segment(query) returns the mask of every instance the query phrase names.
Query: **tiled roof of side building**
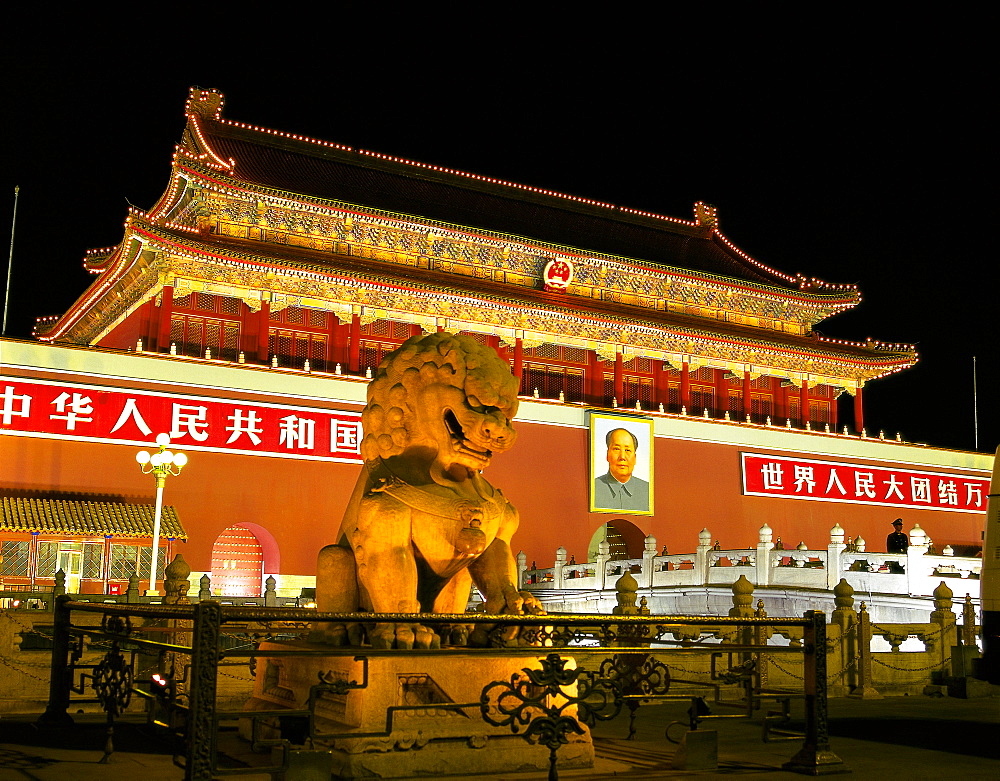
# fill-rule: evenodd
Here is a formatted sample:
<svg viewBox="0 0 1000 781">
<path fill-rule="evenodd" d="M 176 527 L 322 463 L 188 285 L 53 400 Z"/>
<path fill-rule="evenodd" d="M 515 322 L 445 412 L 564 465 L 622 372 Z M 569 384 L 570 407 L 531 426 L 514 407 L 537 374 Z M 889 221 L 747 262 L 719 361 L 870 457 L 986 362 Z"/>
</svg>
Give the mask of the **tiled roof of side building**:
<svg viewBox="0 0 1000 781">
<path fill-rule="evenodd" d="M 214 152 L 237 163 L 232 175 L 248 183 L 325 200 L 333 200 L 460 225 L 495 231 L 593 252 L 634 258 L 654 263 L 787 288 L 799 287 L 785 276 L 772 274 L 745 261 L 707 228 L 682 221 L 655 223 L 653 219 L 555 197 L 441 174 L 423 175 L 419 168 L 375 160 L 355 152 L 319 147 L 312 149 L 308 143 L 271 137 L 259 131 L 208 119 L 201 127 Z"/>
<path fill-rule="evenodd" d="M 97 501 L 82 501 L 27 497 L 1 497 L 0 502 L 0 531 L 69 534 L 76 536 L 107 536 L 137 538 L 152 537 L 155 510 L 151 505 Z M 188 536 L 180 522 L 173 507 L 163 506 L 161 521 L 161 537 L 186 540 Z"/>
</svg>

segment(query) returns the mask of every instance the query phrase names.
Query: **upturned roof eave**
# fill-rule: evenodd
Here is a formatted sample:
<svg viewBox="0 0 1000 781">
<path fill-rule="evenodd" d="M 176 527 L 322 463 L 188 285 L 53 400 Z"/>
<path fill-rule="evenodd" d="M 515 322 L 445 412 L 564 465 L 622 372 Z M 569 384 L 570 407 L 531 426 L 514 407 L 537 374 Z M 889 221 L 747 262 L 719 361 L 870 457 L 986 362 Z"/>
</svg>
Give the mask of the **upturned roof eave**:
<svg viewBox="0 0 1000 781">
<path fill-rule="evenodd" d="M 672 266 L 616 255 L 542 241 L 532 238 L 429 219 L 419 215 L 390 212 L 364 205 L 316 197 L 270 187 L 202 166 L 195 160 L 189 159 L 179 166 L 180 173 L 197 175 L 214 186 L 229 188 L 241 193 L 250 193 L 301 204 L 308 207 L 353 212 L 418 225 L 450 230 L 476 238 L 513 242 L 543 251 L 553 251 L 580 258 L 597 258 L 632 266 L 639 270 L 712 283 L 740 290 L 813 304 L 831 310 L 818 319 L 825 319 L 855 306 L 860 302 L 860 293 L 853 285 L 828 292 L 822 292 L 762 283 L 679 266 Z M 721 233 L 711 237 L 721 248 L 732 244 Z"/>
<path fill-rule="evenodd" d="M 253 252 L 254 246 L 232 241 L 205 243 L 195 238 L 143 222 L 134 221 L 130 226 L 134 236 L 153 249 L 188 251 L 207 258 L 235 264 L 246 264 L 274 271 L 290 270 L 302 274 L 313 274 L 321 278 L 340 277 L 346 284 L 360 282 L 392 290 L 412 289 L 439 295 L 465 296 L 496 306 L 540 309 L 577 319 L 588 319 L 619 326 L 637 322 L 648 328 L 674 330 L 680 335 L 715 342 L 731 342 L 767 350 L 790 351 L 805 358 L 821 358 L 844 361 L 868 371 L 899 371 L 914 364 L 918 358 L 912 348 L 896 350 L 877 349 L 862 344 L 837 342 L 817 344 L 818 337 L 785 335 L 780 339 L 765 339 L 759 332 L 730 325 L 723 333 L 706 330 L 698 319 L 672 314 L 656 317 L 651 311 L 620 304 L 603 307 L 588 317 L 575 308 L 576 300 L 568 300 L 566 294 L 555 294 L 524 288 L 513 288 L 484 280 L 465 280 L 472 285 L 460 295 L 448 283 L 448 276 L 444 271 L 435 275 L 423 270 L 410 276 L 398 274 L 407 267 L 392 267 L 394 278 L 386 277 L 384 265 L 354 257 L 344 258 L 352 268 L 338 268 L 329 262 L 329 255 L 312 263 L 302 257 L 316 252 L 299 248 L 294 255 L 273 254 L 266 256 Z M 143 292 L 114 291 L 114 285 L 105 290 L 132 297 Z M 120 264 L 119 276 L 129 267 Z"/>
</svg>

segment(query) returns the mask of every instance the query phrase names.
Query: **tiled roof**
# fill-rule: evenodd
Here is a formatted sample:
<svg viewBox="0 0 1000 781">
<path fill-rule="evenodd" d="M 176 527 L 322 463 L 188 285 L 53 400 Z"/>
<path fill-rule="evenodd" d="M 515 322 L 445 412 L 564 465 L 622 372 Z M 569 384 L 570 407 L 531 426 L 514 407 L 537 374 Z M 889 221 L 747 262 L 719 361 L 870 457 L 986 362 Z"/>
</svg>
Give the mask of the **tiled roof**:
<svg viewBox="0 0 1000 781">
<path fill-rule="evenodd" d="M 787 288 L 797 287 L 786 279 L 747 263 L 718 239 L 711 231 L 624 215 L 600 207 L 574 203 L 540 193 L 524 193 L 440 173 L 426 174 L 345 151 L 316 148 L 287 141 L 275 142 L 265 134 L 215 121 L 204 121 L 204 134 L 214 152 L 237 163 L 231 175 L 248 183 L 325 200 L 331 200 L 518 236 L 593 252 L 640 259 L 648 262 Z"/>
<path fill-rule="evenodd" d="M 152 537 L 155 508 L 150 505 L 95 501 L 81 501 L 17 497 L 1 497 L 0 531 L 17 532 L 33 532 L 81 536 Z M 186 540 L 187 536 L 173 507 L 163 506 L 161 520 L 161 537 Z"/>
</svg>

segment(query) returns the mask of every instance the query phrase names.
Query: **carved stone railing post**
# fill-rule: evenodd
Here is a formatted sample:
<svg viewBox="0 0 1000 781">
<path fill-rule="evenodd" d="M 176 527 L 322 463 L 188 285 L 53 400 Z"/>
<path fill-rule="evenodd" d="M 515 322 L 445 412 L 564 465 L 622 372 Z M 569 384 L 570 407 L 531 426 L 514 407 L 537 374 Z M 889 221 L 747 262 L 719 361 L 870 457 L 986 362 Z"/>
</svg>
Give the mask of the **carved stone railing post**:
<svg viewBox="0 0 1000 781">
<path fill-rule="evenodd" d="M 711 533 L 706 527 L 699 534 L 699 542 L 696 548 L 695 559 L 695 568 L 698 574 L 697 585 L 707 585 L 709 581 L 709 552 L 712 550 Z"/>
<path fill-rule="evenodd" d="M 211 600 L 211 580 L 208 574 L 204 574 L 200 579 L 200 586 L 198 596 L 199 601 Z"/>
<path fill-rule="evenodd" d="M 838 694 L 846 694 L 854 690 L 858 685 L 858 672 L 857 657 L 858 653 L 857 624 L 857 616 L 854 610 L 854 588 L 842 577 L 833 589 L 835 608 L 831 615 L 830 636 L 833 643 L 839 634 L 839 642 L 835 645 L 840 649 L 839 660 L 841 674 Z"/>
<path fill-rule="evenodd" d="M 841 574 L 844 568 L 841 558 L 847 547 L 845 543 L 845 532 L 838 522 L 830 531 L 830 541 L 827 550 L 826 572 L 827 576 L 827 589 L 834 589 L 841 580 Z"/>
<path fill-rule="evenodd" d="M 733 599 L 733 606 L 727 614 L 731 617 L 751 617 L 755 614 L 752 606 L 753 598 L 754 586 L 745 576 L 741 574 L 738 580 L 732 585 Z"/>
<path fill-rule="evenodd" d="M 526 585 L 527 557 L 523 550 L 517 554 L 516 559 L 517 574 L 516 581 L 518 589 L 523 589 Z"/>
<path fill-rule="evenodd" d="M 978 633 L 978 629 L 976 619 L 976 610 L 972 600 L 971 595 L 967 593 L 963 605 L 962 616 L 961 641 L 963 645 L 973 647 L 977 645 L 976 640 Z"/>
<path fill-rule="evenodd" d="M 931 613 L 930 620 L 940 626 L 940 635 L 928 650 L 936 650 L 941 661 L 941 669 L 948 673 L 946 666 L 952 657 L 952 650 L 958 643 L 956 617 L 952 609 L 953 603 L 953 592 L 943 580 L 934 590 L 933 595 L 935 610 Z"/>
<path fill-rule="evenodd" d="M 567 559 L 567 552 L 565 548 L 561 546 L 556 550 L 554 565 L 554 580 L 553 587 L 557 589 L 562 589 L 564 580 L 564 569 Z"/>
<path fill-rule="evenodd" d="M 276 607 L 278 603 L 276 591 L 276 579 L 270 574 L 265 580 L 264 603 L 264 607 Z"/>
<path fill-rule="evenodd" d="M 607 567 L 610 560 L 610 543 L 605 539 L 598 544 L 598 553 L 596 557 L 597 583 L 598 587 L 602 590 L 606 588 L 607 578 Z"/>
<path fill-rule="evenodd" d="M 875 689 L 872 674 L 872 664 L 870 647 L 872 634 L 870 621 L 865 602 L 861 602 L 855 633 L 857 640 L 856 666 L 858 682 L 856 687 L 849 696 L 860 699 L 882 699 L 881 694 Z"/>
<path fill-rule="evenodd" d="M 653 584 L 653 579 L 654 559 L 657 554 L 657 539 L 652 535 L 647 535 L 644 541 L 644 549 L 642 555 L 642 568 L 643 586 L 652 588 Z"/>
<path fill-rule="evenodd" d="M 60 568 L 55 574 L 55 577 L 53 589 L 53 596 L 58 597 L 66 594 L 66 576 L 64 570 Z"/>
<path fill-rule="evenodd" d="M 190 586 L 188 579 L 191 569 L 181 554 L 177 554 L 164 570 L 164 604 L 189 604 L 188 593 Z"/>
<path fill-rule="evenodd" d="M 139 579 L 137 575 L 133 574 L 129 579 L 126 591 L 126 604 L 132 604 L 139 603 L 140 599 L 139 588 Z"/>
<path fill-rule="evenodd" d="M 770 564 L 771 552 L 774 547 L 772 540 L 773 535 L 771 527 L 765 523 L 759 530 L 759 535 L 756 556 L 756 580 L 758 585 L 763 586 L 768 586 L 770 582 L 771 568 Z"/>
</svg>

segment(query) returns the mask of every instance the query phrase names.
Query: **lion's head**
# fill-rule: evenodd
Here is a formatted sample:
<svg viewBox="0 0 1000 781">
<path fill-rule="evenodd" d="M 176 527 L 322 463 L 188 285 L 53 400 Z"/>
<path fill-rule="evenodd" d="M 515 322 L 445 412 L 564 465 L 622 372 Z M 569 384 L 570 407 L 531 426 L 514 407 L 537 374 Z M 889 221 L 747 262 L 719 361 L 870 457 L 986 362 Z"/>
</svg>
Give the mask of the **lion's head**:
<svg viewBox="0 0 1000 781">
<path fill-rule="evenodd" d="M 518 408 L 518 381 L 492 348 L 481 344 L 469 337 L 444 333 L 434 333 L 410 338 L 384 359 L 368 388 L 368 402 L 363 412 L 364 438 L 362 444 L 362 454 L 366 461 L 397 456 L 409 451 L 413 457 L 436 462 L 445 470 L 457 463 L 475 471 L 487 467 L 493 453 L 509 449 L 516 436 L 510 422 Z"/>
</svg>

